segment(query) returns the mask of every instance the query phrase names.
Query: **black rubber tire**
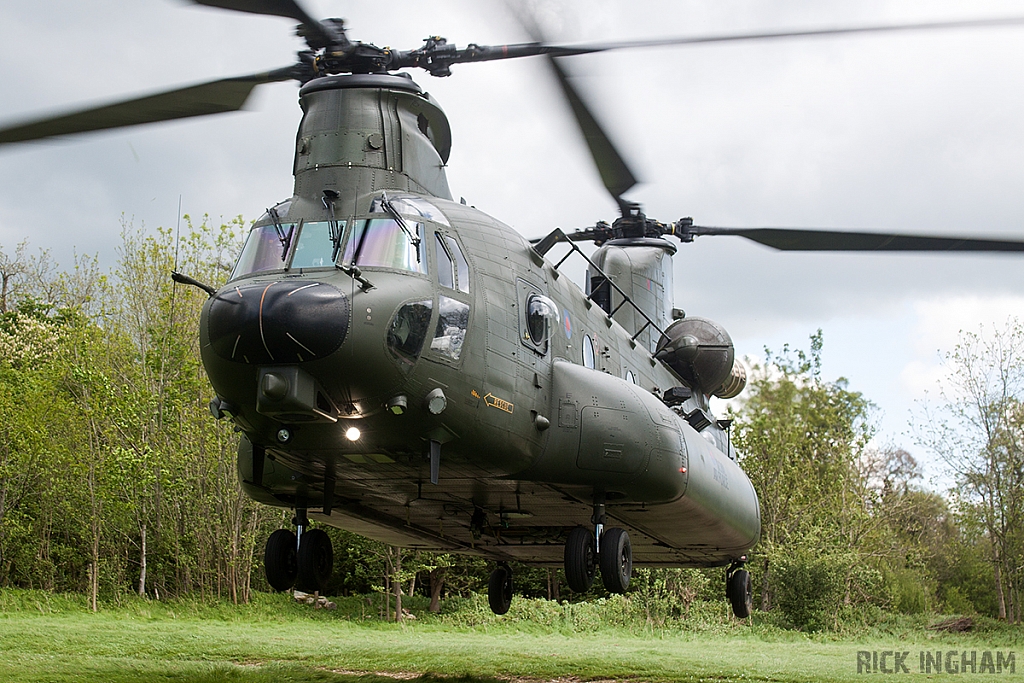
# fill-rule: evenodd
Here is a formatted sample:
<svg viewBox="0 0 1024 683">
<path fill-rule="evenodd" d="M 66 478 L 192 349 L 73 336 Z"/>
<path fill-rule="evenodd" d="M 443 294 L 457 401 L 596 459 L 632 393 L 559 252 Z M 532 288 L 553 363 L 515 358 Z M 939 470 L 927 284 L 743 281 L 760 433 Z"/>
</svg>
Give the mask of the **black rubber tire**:
<svg viewBox="0 0 1024 683">
<path fill-rule="evenodd" d="M 727 591 L 727 595 L 732 605 L 733 611 L 736 617 L 742 619 L 749 617 L 753 610 L 752 591 L 752 584 L 749 572 L 743 569 L 738 569 L 732 575 L 730 579 Z"/>
<path fill-rule="evenodd" d="M 609 528 L 601 536 L 599 557 L 602 580 L 606 589 L 612 593 L 625 593 L 629 585 L 632 568 L 632 559 L 631 544 L 627 532 L 620 528 Z"/>
<path fill-rule="evenodd" d="M 298 552 L 298 576 L 295 587 L 303 592 L 312 593 L 319 590 L 322 595 L 333 571 L 333 550 L 330 538 L 322 529 L 312 529 L 304 532 L 301 537 Z"/>
<path fill-rule="evenodd" d="M 582 593 L 590 589 L 595 578 L 597 560 L 593 532 L 583 527 L 576 527 L 570 533 L 565 543 L 564 566 L 567 583 L 571 590 Z"/>
<path fill-rule="evenodd" d="M 488 594 L 489 604 L 492 612 L 498 615 L 506 614 L 510 608 L 513 597 L 513 578 L 511 568 L 501 563 L 490 575 L 488 586 Z"/>
<path fill-rule="evenodd" d="M 288 529 L 279 529 L 271 534 L 266 544 L 264 559 L 265 574 L 268 582 L 275 591 L 286 591 L 294 585 L 297 577 L 297 562 L 296 535 Z"/>
</svg>

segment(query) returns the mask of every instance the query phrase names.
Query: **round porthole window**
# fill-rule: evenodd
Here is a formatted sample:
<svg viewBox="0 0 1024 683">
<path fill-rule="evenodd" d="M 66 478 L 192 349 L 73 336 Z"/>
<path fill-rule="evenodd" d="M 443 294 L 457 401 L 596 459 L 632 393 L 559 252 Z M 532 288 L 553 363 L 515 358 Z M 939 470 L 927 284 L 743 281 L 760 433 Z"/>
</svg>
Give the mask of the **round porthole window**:
<svg viewBox="0 0 1024 683">
<path fill-rule="evenodd" d="M 526 307 L 527 333 L 531 342 L 540 348 L 547 342 L 551 329 L 558 317 L 557 306 L 548 298 L 539 294 L 533 294 L 527 300 Z"/>
<path fill-rule="evenodd" d="M 583 339 L 583 362 L 584 366 L 591 369 L 595 369 L 595 352 L 593 342 L 590 335 L 585 335 Z"/>
</svg>

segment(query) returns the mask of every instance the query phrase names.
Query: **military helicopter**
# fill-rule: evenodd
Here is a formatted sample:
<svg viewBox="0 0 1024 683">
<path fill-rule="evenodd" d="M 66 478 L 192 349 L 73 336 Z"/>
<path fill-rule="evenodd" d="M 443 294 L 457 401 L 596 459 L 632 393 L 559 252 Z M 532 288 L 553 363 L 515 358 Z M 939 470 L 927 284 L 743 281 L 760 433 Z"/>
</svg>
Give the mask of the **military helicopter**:
<svg viewBox="0 0 1024 683">
<path fill-rule="evenodd" d="M 295 64 L 278 70 L 211 82 L 0 129 L 0 144 L 238 110 L 257 85 L 295 79 L 303 115 L 296 138 L 293 195 L 256 220 L 227 284 L 218 289 L 175 272 L 174 279 L 208 292 L 199 327 L 203 361 L 216 395 L 209 406 L 214 418 L 231 420 L 241 432 L 237 463 L 242 487 L 253 500 L 295 510 L 294 526 L 271 534 L 263 554 L 268 582 L 276 589 L 322 590 L 331 573 L 334 552 L 327 534 L 309 523 L 332 525 L 403 547 L 478 555 L 497 562 L 487 589 L 493 612 L 507 613 L 513 596 L 512 561 L 564 568 L 570 589 L 585 592 L 599 573 L 607 591 L 626 592 L 633 566 L 727 566 L 726 593 L 738 617 L 751 612 L 751 579 L 743 566 L 760 533 L 759 499 L 730 446 L 729 423 L 712 414 L 709 398 L 737 396 L 746 381 L 727 332 L 720 325 L 673 308 L 672 257 L 680 245 L 710 235 L 738 236 L 784 251 L 1024 251 L 1024 241 L 856 232 L 700 226 L 689 218 L 660 222 L 623 197 L 637 179 L 564 69 L 562 58 L 615 49 L 837 33 L 1024 24 L 1013 19 L 570 45 L 543 42 L 458 48 L 436 35 L 414 50 L 395 50 L 350 40 L 341 19 L 315 20 L 294 0 L 193 0 L 196 4 L 294 19 L 307 45 Z M 547 59 L 620 215 L 613 221 L 531 240 L 479 210 L 453 200 L 445 174 L 452 136 L 444 111 L 404 70 L 420 68 L 435 76 L 450 76 L 452 65 L 531 56 Z M 571 257 L 586 264 L 583 288 L 570 281 L 562 265 Z M 559 260 L 548 260 L 557 244 L 569 249 Z M 590 256 L 577 245 L 588 240 L 599 247 Z"/>
</svg>

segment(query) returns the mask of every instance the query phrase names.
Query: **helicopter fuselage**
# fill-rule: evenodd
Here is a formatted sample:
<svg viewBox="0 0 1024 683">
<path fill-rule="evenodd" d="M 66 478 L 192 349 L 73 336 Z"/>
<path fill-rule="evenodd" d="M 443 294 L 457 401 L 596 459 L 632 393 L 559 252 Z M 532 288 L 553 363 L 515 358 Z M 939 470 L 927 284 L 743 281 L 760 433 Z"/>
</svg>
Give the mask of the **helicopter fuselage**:
<svg viewBox="0 0 1024 683">
<path fill-rule="evenodd" d="M 761 531 L 757 495 L 733 456 L 725 425 L 712 418 L 702 391 L 677 392 L 678 401 L 666 401 L 668 390 L 685 385 L 677 373 L 653 356 L 658 335 L 639 334 L 584 292 L 513 229 L 472 207 L 452 201 L 443 172 L 451 136 L 442 111 L 407 78 L 361 74 L 313 80 L 301 90 L 304 117 L 296 143 L 296 195 L 256 222 L 231 279 L 204 307 L 201 326 L 203 361 L 215 390 L 214 414 L 232 418 L 242 432 L 238 464 L 244 490 L 262 503 L 308 510 L 311 518 L 393 544 L 553 565 L 561 562 L 567 533 L 591 523 L 595 499 L 606 505 L 610 523 L 628 529 L 637 565 L 712 566 L 736 561 L 755 544 Z M 668 243 L 646 240 L 630 247 L 675 253 Z"/>
</svg>

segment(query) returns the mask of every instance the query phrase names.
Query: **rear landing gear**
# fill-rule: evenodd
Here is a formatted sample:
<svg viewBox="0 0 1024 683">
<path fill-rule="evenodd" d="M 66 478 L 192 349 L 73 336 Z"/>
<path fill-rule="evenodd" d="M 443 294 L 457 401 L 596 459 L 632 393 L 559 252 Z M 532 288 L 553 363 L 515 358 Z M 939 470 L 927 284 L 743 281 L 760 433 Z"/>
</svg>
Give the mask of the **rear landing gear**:
<svg viewBox="0 0 1024 683">
<path fill-rule="evenodd" d="M 749 617 L 753 610 L 752 593 L 752 584 L 749 572 L 741 568 L 746 560 L 745 555 L 730 566 L 726 573 L 726 595 L 731 604 L 736 617 L 742 619 Z"/>
<path fill-rule="evenodd" d="M 502 562 L 491 573 L 488 585 L 488 597 L 490 607 L 495 614 L 500 615 L 506 614 L 510 608 L 513 595 L 513 578 L 512 571 L 508 564 Z"/>
<path fill-rule="evenodd" d="M 294 520 L 298 533 L 283 528 L 271 533 L 266 545 L 264 557 L 264 564 L 267 581 L 274 590 L 285 591 L 293 587 L 304 592 L 324 592 L 333 570 L 333 550 L 330 538 L 324 531 L 317 529 L 307 530 L 309 522 L 305 510 L 299 509 Z"/>
</svg>

